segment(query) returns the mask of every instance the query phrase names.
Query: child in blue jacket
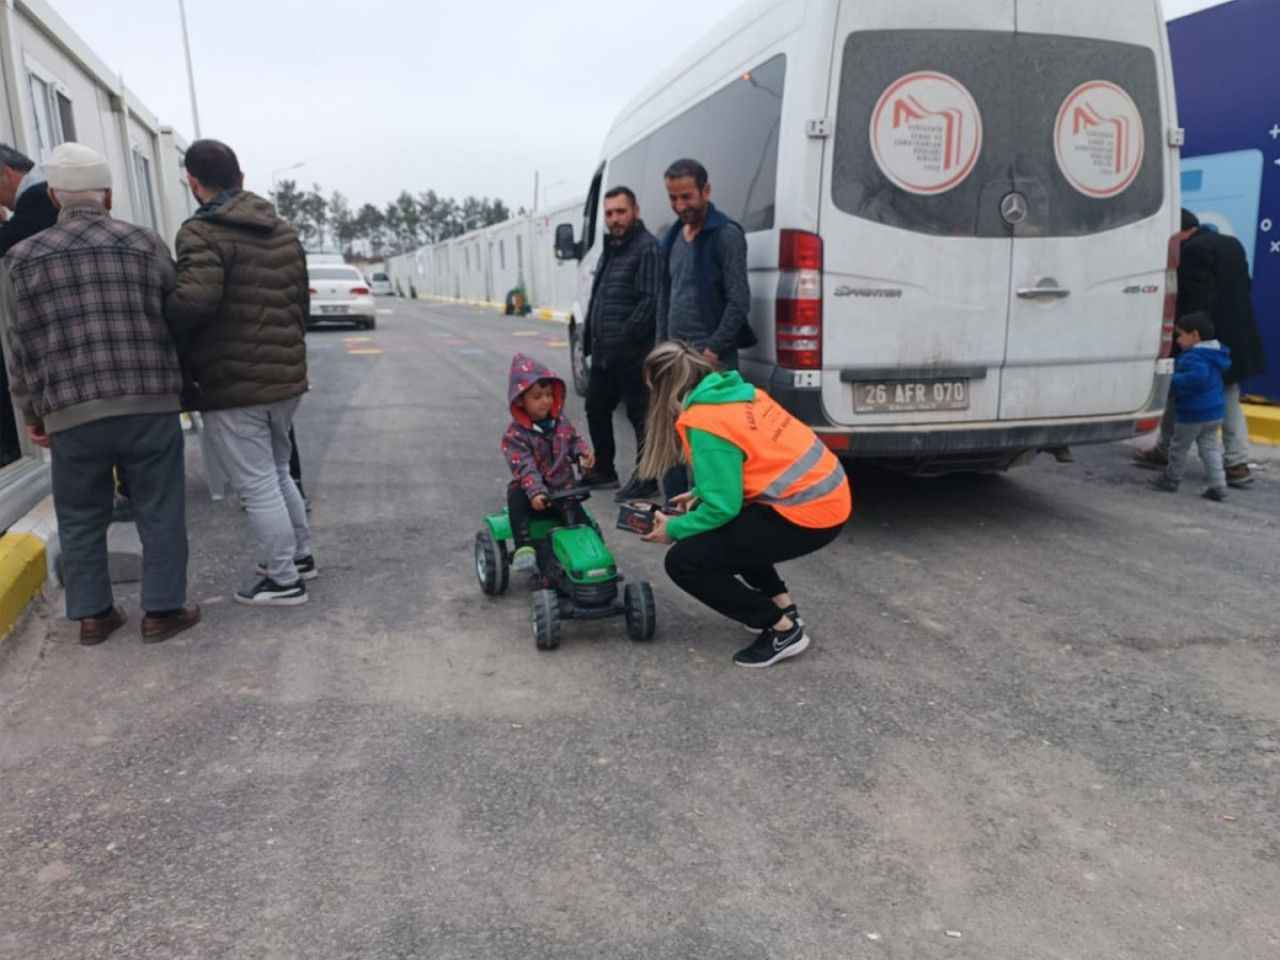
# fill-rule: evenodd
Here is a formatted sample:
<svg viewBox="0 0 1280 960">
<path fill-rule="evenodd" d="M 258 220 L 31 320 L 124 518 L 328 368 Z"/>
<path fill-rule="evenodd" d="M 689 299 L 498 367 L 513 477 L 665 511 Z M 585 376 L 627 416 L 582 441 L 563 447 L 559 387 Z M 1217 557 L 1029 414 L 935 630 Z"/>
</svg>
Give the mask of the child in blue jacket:
<svg viewBox="0 0 1280 960">
<path fill-rule="evenodd" d="M 1183 474 L 1187 455 L 1193 443 L 1197 445 L 1210 485 L 1203 493 L 1204 498 L 1220 502 L 1226 499 L 1226 481 L 1222 442 L 1219 434 L 1225 412 L 1223 374 L 1231 367 L 1230 350 L 1214 339 L 1213 325 L 1208 313 L 1187 314 L 1175 322 L 1175 334 L 1181 352 L 1176 361 L 1171 388 L 1172 400 L 1175 404 L 1176 422 L 1169 449 L 1168 464 L 1162 476 L 1153 480 L 1151 485 L 1158 490 L 1176 493 Z"/>
</svg>

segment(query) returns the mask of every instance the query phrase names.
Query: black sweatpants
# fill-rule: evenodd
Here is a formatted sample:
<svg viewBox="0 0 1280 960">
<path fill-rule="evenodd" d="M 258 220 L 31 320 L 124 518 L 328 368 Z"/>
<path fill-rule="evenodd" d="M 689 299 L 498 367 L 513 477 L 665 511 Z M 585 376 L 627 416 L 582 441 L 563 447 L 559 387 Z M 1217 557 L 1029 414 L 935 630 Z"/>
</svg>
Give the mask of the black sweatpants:
<svg viewBox="0 0 1280 960">
<path fill-rule="evenodd" d="M 595 471 L 606 474 L 616 473 L 615 459 L 616 449 L 613 425 L 613 413 L 621 401 L 635 432 L 637 463 L 643 444 L 648 393 L 644 385 L 641 363 L 630 358 L 623 360 L 613 360 L 605 366 L 595 364 L 591 367 L 585 404 L 589 431 L 596 458 Z"/>
<path fill-rule="evenodd" d="M 730 618 L 752 627 L 762 629 L 776 623 L 781 614 L 771 598 L 788 591 L 773 565 L 817 551 L 835 540 L 844 525 L 819 529 L 805 528 L 792 523 L 770 507 L 754 503 L 748 506 L 733 520 L 724 526 L 677 542 L 668 551 L 665 561 L 666 571 L 676 585 L 703 603 Z"/>
<path fill-rule="evenodd" d="M 564 501 L 549 504 L 545 511 L 535 511 L 529 497 L 519 485 L 511 485 L 508 490 L 508 513 L 513 539 L 517 548 L 531 544 L 530 525 L 532 519 L 536 517 L 558 517 L 567 524 L 582 523 L 583 519 L 579 504 L 575 501 Z"/>
</svg>

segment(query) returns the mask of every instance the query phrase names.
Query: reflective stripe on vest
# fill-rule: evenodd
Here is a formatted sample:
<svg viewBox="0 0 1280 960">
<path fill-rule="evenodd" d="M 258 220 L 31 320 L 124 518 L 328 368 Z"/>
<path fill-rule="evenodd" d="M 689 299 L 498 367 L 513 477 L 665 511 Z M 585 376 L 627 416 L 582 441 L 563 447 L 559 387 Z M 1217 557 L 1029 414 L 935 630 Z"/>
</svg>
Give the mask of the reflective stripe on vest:
<svg viewBox="0 0 1280 960">
<path fill-rule="evenodd" d="M 819 462 L 827 448 L 817 440 L 803 458 L 785 472 L 756 499 L 761 502 L 776 506 L 791 507 L 812 502 L 828 495 L 846 482 L 846 474 L 837 458 L 832 471 L 811 486 L 788 497 L 781 497 L 781 493 L 794 484 Z"/>
</svg>

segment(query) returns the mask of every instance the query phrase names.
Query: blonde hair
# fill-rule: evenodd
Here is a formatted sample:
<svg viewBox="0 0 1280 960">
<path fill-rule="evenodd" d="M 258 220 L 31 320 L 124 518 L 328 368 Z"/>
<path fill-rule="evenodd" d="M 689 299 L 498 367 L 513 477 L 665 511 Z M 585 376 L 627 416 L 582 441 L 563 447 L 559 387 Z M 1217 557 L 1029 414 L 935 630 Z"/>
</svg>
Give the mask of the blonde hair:
<svg viewBox="0 0 1280 960">
<path fill-rule="evenodd" d="M 672 341 L 659 344 L 648 355 L 644 364 L 644 379 L 650 390 L 644 446 L 637 472 L 644 479 L 657 479 L 684 459 L 676 424 L 686 398 L 703 378 L 716 371 L 716 367 L 697 350 L 683 342 Z"/>
</svg>

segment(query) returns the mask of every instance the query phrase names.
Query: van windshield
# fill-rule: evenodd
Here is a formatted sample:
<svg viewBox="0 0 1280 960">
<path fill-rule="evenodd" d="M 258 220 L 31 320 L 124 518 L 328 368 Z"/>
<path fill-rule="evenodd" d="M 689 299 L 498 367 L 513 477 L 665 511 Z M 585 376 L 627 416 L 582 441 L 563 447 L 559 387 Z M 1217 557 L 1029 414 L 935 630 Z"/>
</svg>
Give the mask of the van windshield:
<svg viewBox="0 0 1280 960">
<path fill-rule="evenodd" d="M 1164 133 L 1154 52 L 1144 46 L 1073 37 L 981 31 L 856 31 L 845 40 L 840 83 L 831 196 L 836 207 L 855 216 L 917 232 L 947 236 L 1077 236 L 1113 229 L 1154 215 L 1164 201 Z M 1011 225 L 1001 214 L 1001 201 L 1014 190 L 1025 197 L 1025 218 Z"/>
</svg>

